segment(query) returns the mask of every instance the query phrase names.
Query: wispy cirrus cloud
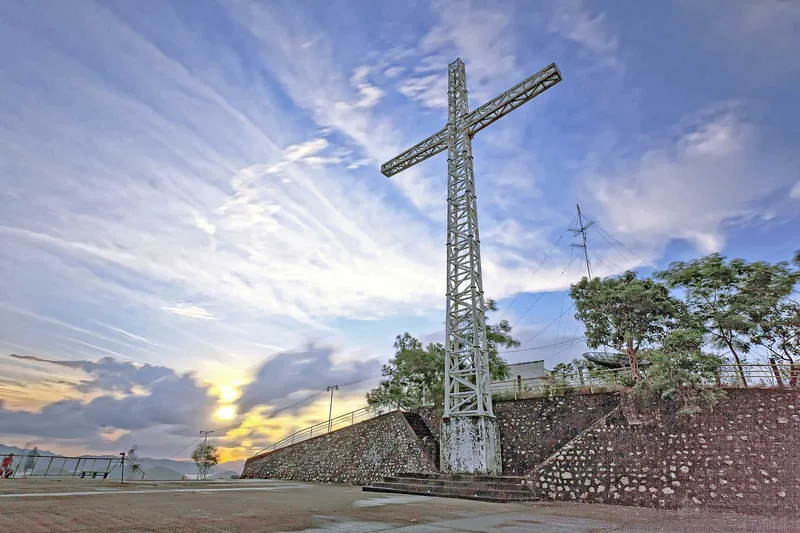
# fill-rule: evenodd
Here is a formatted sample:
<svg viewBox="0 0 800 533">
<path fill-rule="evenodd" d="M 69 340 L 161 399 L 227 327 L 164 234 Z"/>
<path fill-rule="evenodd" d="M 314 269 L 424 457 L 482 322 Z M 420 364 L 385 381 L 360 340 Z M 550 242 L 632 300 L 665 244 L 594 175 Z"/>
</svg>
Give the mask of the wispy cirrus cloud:
<svg viewBox="0 0 800 533">
<path fill-rule="evenodd" d="M 214 319 L 214 316 L 207 310 L 201 307 L 194 305 L 180 303 L 173 306 L 166 306 L 162 307 L 163 310 L 173 314 L 192 318 L 207 319 Z"/>
<path fill-rule="evenodd" d="M 741 106 L 734 102 L 723 102 L 687 118 L 678 128 L 678 135 L 660 147 L 653 148 L 629 160 L 619 159 L 611 169 L 588 171 L 583 177 L 585 189 L 603 211 L 603 217 L 623 240 L 634 244 L 651 257 L 658 256 L 668 242 L 674 239 L 690 241 L 700 253 L 718 252 L 724 247 L 726 225 L 761 213 L 760 203 L 781 188 L 787 187 L 791 174 L 780 171 L 784 165 L 779 160 L 760 154 L 758 128 L 743 116 Z M 760 170 L 766 167 L 777 170 L 766 175 Z"/>
</svg>

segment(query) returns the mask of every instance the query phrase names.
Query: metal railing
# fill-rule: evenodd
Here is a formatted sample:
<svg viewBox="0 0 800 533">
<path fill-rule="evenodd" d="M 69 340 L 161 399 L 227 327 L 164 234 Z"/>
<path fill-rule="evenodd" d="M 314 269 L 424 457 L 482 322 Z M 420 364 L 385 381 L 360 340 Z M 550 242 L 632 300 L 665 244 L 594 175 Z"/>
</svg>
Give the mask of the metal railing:
<svg viewBox="0 0 800 533">
<path fill-rule="evenodd" d="M 386 408 L 379 408 L 369 406 L 332 418 L 330 421 L 326 420 L 297 431 L 287 436 L 273 444 L 259 451 L 256 455 L 277 450 L 284 447 L 332 432 L 337 429 L 350 426 L 358 422 L 370 419 L 392 411 Z"/>
<path fill-rule="evenodd" d="M 546 395 L 550 396 L 573 392 L 582 392 L 591 393 L 615 389 L 624 384 L 630 385 L 631 373 L 629 368 L 593 370 L 588 369 L 568 374 L 553 374 L 534 378 L 516 379 L 492 382 L 491 388 L 492 394 L 516 398 Z M 727 388 L 800 388 L 800 364 L 756 363 L 741 365 L 741 372 L 739 365 L 725 363 L 721 366 L 718 375 L 706 385 Z M 641 370 L 646 379 L 647 367 Z M 745 383 L 741 380 L 744 373 Z"/>
<path fill-rule="evenodd" d="M 491 391 L 493 395 L 506 396 L 513 398 L 545 395 L 552 396 L 572 392 L 579 392 L 594 393 L 613 389 L 622 385 L 625 380 L 631 376 L 630 369 L 626 368 L 615 369 L 585 370 L 567 374 L 551 374 L 539 377 L 529 378 L 521 378 L 491 382 Z"/>
<path fill-rule="evenodd" d="M 104 479 L 108 476 L 115 466 L 119 464 L 120 459 L 116 458 L 87 456 L 79 457 L 58 456 L 48 455 L 14 454 L 8 477 L 83 477 L 86 472 L 90 477 L 95 478 L 99 475 Z"/>
<path fill-rule="evenodd" d="M 800 388 L 800 364 L 785 364 L 771 363 L 769 364 L 744 364 L 740 365 L 730 364 L 722 364 L 716 385 L 726 388 L 748 387 L 753 388 Z M 742 374 L 744 374 L 745 383 L 742 382 Z"/>
</svg>

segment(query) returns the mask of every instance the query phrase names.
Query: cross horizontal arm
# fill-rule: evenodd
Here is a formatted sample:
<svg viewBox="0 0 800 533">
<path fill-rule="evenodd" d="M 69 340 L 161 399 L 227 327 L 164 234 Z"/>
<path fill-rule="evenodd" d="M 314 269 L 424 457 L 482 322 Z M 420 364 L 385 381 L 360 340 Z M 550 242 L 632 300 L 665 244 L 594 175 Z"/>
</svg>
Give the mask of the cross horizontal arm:
<svg viewBox="0 0 800 533">
<path fill-rule="evenodd" d="M 448 127 L 446 125 L 444 128 L 381 166 L 381 171 L 385 176 L 390 177 L 445 150 L 447 146 Z"/>
<path fill-rule="evenodd" d="M 553 63 L 528 78 L 474 110 L 467 116 L 468 134 L 473 137 L 476 133 L 548 89 L 562 80 L 560 69 Z"/>
</svg>

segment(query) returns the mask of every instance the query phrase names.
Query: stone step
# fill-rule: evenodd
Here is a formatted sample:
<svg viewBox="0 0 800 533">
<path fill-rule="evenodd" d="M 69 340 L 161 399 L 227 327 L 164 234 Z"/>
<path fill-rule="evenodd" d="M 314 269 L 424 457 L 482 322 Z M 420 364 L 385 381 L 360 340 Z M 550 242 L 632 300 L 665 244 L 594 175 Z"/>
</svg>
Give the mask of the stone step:
<svg viewBox="0 0 800 533">
<path fill-rule="evenodd" d="M 386 477 L 363 488 L 364 491 L 385 492 L 469 499 L 498 502 L 511 501 L 528 501 L 537 499 L 533 480 L 529 478 L 517 477 L 456 474 L 429 474 L 409 472 Z"/>
<path fill-rule="evenodd" d="M 426 479 L 437 479 L 454 481 L 477 482 L 504 482 L 524 484 L 533 482 L 533 479 L 519 476 L 498 476 L 484 475 L 462 474 L 430 473 L 406 472 L 395 473 L 395 477 Z"/>
<path fill-rule="evenodd" d="M 404 412 L 403 414 L 409 424 L 420 439 L 433 436 L 430 430 L 422 417 L 418 413 L 410 412 Z"/>
<path fill-rule="evenodd" d="M 382 478 L 382 482 L 393 483 L 399 483 L 424 487 L 437 488 L 454 488 L 458 489 L 466 487 L 478 487 L 499 490 L 530 490 L 533 484 L 533 480 L 528 480 L 529 485 L 518 482 L 503 480 L 481 481 L 460 481 L 447 479 L 425 478 L 405 477 L 399 476 L 390 476 Z"/>
<path fill-rule="evenodd" d="M 374 492 L 418 495 L 476 500 L 494 502 L 529 501 L 537 499 L 533 491 L 525 490 L 502 490 L 471 485 L 439 487 L 408 483 L 393 483 L 385 482 L 375 482 L 368 486 L 363 487 L 362 490 L 368 492 Z"/>
</svg>

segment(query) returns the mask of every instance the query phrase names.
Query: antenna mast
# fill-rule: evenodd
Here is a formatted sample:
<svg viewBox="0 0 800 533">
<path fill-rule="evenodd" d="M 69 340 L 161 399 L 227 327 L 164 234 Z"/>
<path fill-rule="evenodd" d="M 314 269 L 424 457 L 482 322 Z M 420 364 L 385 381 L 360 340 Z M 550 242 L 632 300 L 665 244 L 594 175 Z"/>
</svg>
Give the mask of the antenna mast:
<svg viewBox="0 0 800 533">
<path fill-rule="evenodd" d="M 588 224 L 584 225 L 582 214 L 580 207 L 577 203 L 576 205 L 577 209 L 577 216 L 579 224 L 578 228 L 569 230 L 576 236 L 580 233 L 582 236 L 582 244 L 574 244 L 572 245 L 583 249 L 584 253 L 586 266 L 588 274 L 588 279 L 591 280 L 592 278 L 590 263 L 588 256 L 587 237 L 586 230 L 590 228 L 595 222 L 590 220 Z"/>
</svg>

